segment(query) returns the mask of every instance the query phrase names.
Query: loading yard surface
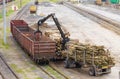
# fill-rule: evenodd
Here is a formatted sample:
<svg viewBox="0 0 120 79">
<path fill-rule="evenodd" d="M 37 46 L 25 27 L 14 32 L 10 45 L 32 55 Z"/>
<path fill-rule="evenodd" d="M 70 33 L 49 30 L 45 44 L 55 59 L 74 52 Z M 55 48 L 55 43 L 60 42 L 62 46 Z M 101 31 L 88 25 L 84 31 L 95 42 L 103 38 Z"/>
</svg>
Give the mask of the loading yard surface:
<svg viewBox="0 0 120 79">
<path fill-rule="evenodd" d="M 119 40 L 120 42 L 120 36 L 117 34 L 107 29 L 106 29 L 99 24 L 80 14 L 62 5 L 48 3 L 48 5 L 46 5 L 42 4 L 38 5 L 37 15 L 30 15 L 28 10 L 22 19 L 26 20 L 30 25 L 31 25 L 37 22 L 42 17 L 51 13 L 56 13 L 56 15 L 61 24 L 62 25 L 66 28 L 69 33 L 70 31 L 70 38 L 79 39 L 80 42 L 84 43 L 88 43 L 98 45 L 103 45 L 110 50 L 112 55 L 115 57 L 116 63 L 115 67 L 112 68 L 112 72 L 110 74 L 106 74 L 98 77 L 93 77 L 86 74 L 88 72 L 81 69 L 65 69 L 63 63 L 59 63 L 59 66 L 57 62 L 55 65 L 58 69 L 58 70 L 63 71 L 64 74 L 69 75 L 70 78 L 73 79 L 110 79 L 119 79 L 120 61 L 120 57 L 119 53 L 120 49 Z M 20 78 L 21 79 L 26 78 L 33 79 L 41 77 L 43 79 L 51 79 L 49 76 L 45 75 L 45 73 L 40 70 L 35 64 L 34 65 L 26 54 L 25 55 L 21 48 L 15 46 L 18 46 L 10 35 L 9 35 L 8 39 L 9 43 L 12 47 L 11 48 L 13 49 L 10 49 L 4 53 L 2 53 L 7 59 L 7 61 L 11 67 L 16 67 L 16 69 L 12 69 L 17 72 L 17 74 Z M 54 22 L 51 22 L 49 19 L 47 22 L 49 26 L 54 26 Z M 109 14 L 109 16 L 108 17 L 114 13 L 110 13 L 106 13 L 106 17 Z M 113 19 L 119 21 L 119 18 L 115 18 Z M 116 17 L 120 15 L 113 15 Z M 43 16 L 41 16 L 39 15 L 43 14 Z M 91 10 L 93 10 L 92 7 Z M 94 11 L 99 11 L 97 10 L 96 10 Z M 0 50 L 1 51 L 3 51 L 4 50 Z M 15 60 L 12 59 L 14 58 Z M 28 73 L 29 71 L 29 75 Z M 1 75 L 0 78 L 1 79 Z M 7 53 L 8 52 L 10 53 Z M 23 73 L 25 74 L 22 74 Z"/>
<path fill-rule="evenodd" d="M 112 54 L 115 58 L 116 57 L 117 64 L 116 65 L 112 70 L 112 73 L 108 75 L 103 75 L 105 76 L 101 77 L 107 79 L 107 77 L 108 76 L 108 78 L 116 78 L 116 79 L 118 78 L 118 74 L 114 74 L 115 72 L 118 73 L 119 71 L 119 53 L 120 49 L 119 51 L 120 45 L 119 46 L 120 36 L 113 32 L 109 30 L 102 27 L 101 26 L 101 25 L 81 15 L 71 10 L 66 7 L 65 6 L 52 4 L 51 7 L 47 7 L 43 6 L 38 7 L 38 11 L 37 13 L 38 15 L 42 13 L 44 13 L 46 15 L 52 12 L 55 12 L 56 14 L 56 15 L 64 27 L 70 32 L 71 36 L 71 38 L 79 39 L 80 41 L 80 42 L 96 44 L 97 45 L 103 45 L 112 51 L 111 55 Z M 86 77 L 82 77 L 86 79 L 88 78 Z M 53 25 L 52 23 L 51 25 Z M 89 77 L 88 79 L 90 79 Z M 96 77 L 95 79 L 97 79 Z M 99 77 L 98 79 L 100 79 Z"/>
<path fill-rule="evenodd" d="M 103 16 L 103 17 L 107 17 L 111 19 L 112 20 L 120 22 L 120 15 L 118 14 L 117 14 L 103 10 L 97 9 L 93 7 L 89 7 L 79 4 L 77 6 L 84 9 L 89 10 L 97 14 L 99 14 Z"/>
</svg>

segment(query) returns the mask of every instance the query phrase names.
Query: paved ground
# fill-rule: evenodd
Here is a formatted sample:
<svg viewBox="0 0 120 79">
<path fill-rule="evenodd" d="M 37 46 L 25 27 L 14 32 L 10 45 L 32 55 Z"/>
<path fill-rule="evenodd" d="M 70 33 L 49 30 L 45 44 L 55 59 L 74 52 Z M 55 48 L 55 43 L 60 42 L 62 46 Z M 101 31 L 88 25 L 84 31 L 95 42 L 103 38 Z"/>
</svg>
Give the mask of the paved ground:
<svg viewBox="0 0 120 79">
<path fill-rule="evenodd" d="M 102 77 L 94 77 L 96 78 L 86 75 L 87 73 L 83 75 L 83 73 L 82 72 L 78 73 L 74 71 L 73 72 L 75 73 L 71 73 L 72 71 L 70 72 L 62 67 L 59 69 L 61 69 L 66 73 L 68 74 L 69 73 L 69 75 L 73 74 L 75 75 L 71 77 L 72 79 L 77 77 L 77 79 L 80 79 L 81 76 L 83 77 L 81 79 L 104 79 L 102 78 L 107 79 L 111 78 L 114 79 L 118 79 L 118 73 L 120 69 L 119 61 L 120 57 L 119 50 L 120 52 L 120 46 L 119 42 L 120 40 L 120 36 L 111 31 L 106 29 L 102 27 L 97 23 L 96 23 L 85 17 L 65 7 L 66 6 L 51 4 L 53 5 L 47 4 L 51 7 L 49 7 L 45 5 L 40 5 L 42 6 L 38 7 L 38 11 L 37 13 L 38 15 L 43 14 L 47 16 L 48 14 L 52 13 L 56 13 L 56 15 L 58 18 L 58 19 L 65 28 L 70 32 L 71 36 L 71 38 L 78 39 L 81 41 L 79 42 L 88 43 L 89 43 L 97 45 L 103 45 L 110 50 L 112 55 L 115 56 L 116 56 L 116 62 L 117 60 L 116 66 L 112 68 L 112 73 L 107 75 L 103 75 Z M 54 25 L 54 24 L 50 22 L 48 21 L 47 20 L 48 24 L 50 23 L 50 25 Z M 115 73 L 117 74 L 114 74 Z"/>
<path fill-rule="evenodd" d="M 112 13 L 114 12 L 109 12 L 105 10 L 103 10 L 93 7 L 86 6 L 81 4 L 78 4 L 77 6 L 84 9 L 89 10 L 95 13 L 99 14 L 103 16 L 111 19 L 112 20 L 114 20 L 120 22 L 120 15 L 118 14 Z"/>
<path fill-rule="evenodd" d="M 103 45 L 108 48 L 113 52 L 110 53 L 114 56 L 116 56 L 116 62 L 117 60 L 116 66 L 112 68 L 112 73 L 108 74 L 98 77 L 92 77 L 87 74 L 87 71 L 82 70 L 78 69 L 65 69 L 63 66 L 63 64 L 56 65 L 58 68 L 66 74 L 70 76 L 71 79 L 111 79 L 119 79 L 118 77 L 118 73 L 120 69 L 120 66 L 119 61 L 120 57 L 119 53 L 120 49 L 119 40 L 120 42 L 120 36 L 102 27 L 98 24 L 92 21 L 65 7 L 61 5 L 49 4 L 42 5 L 42 3 L 40 7 L 38 7 L 37 17 L 36 15 L 30 15 L 25 17 L 25 20 L 31 24 L 33 24 L 37 22 L 41 17 L 38 15 L 42 14 L 47 15 L 51 13 L 56 13 L 56 15 L 58 18 L 61 24 L 70 32 L 71 36 L 71 38 L 79 39 L 80 41 L 81 42 L 86 43 L 90 43 L 98 45 Z M 26 78 L 33 79 L 40 77 L 41 77 L 44 79 L 49 79 L 49 77 L 44 74 L 46 73 L 44 73 L 34 65 L 30 58 L 25 54 L 19 46 L 17 47 L 18 44 L 11 38 L 13 37 L 8 37 L 9 39 L 9 43 L 11 47 L 12 45 L 11 49 L 5 51 L 5 53 L 3 53 L 8 61 L 8 63 L 12 66 L 10 67 L 15 67 L 14 70 L 15 71 L 16 71 L 18 76 L 22 79 Z M 51 25 L 54 25 L 54 23 L 50 21 L 46 21 Z M 29 20 L 29 16 L 33 17 L 33 19 Z M 0 51 L 4 51 L 2 50 L 0 50 Z M 35 18 L 36 17 L 38 18 Z"/>
</svg>

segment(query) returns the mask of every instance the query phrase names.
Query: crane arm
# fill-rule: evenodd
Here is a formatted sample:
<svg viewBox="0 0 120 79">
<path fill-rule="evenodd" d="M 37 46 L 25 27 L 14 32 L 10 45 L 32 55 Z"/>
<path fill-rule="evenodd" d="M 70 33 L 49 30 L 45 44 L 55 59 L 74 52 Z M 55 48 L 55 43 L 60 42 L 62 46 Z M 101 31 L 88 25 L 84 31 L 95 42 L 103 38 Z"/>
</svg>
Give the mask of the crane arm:
<svg viewBox="0 0 120 79">
<path fill-rule="evenodd" d="M 65 36 L 64 32 L 62 31 L 61 26 L 59 22 L 54 13 L 51 13 L 51 14 L 44 18 L 39 20 L 37 24 L 38 24 L 38 29 L 39 31 L 39 26 L 41 26 L 45 21 L 51 17 L 53 18 L 53 20 L 55 23 L 61 35 L 62 39 L 62 50 L 66 49 L 65 48 L 65 44 L 69 41 L 69 38 Z"/>
</svg>

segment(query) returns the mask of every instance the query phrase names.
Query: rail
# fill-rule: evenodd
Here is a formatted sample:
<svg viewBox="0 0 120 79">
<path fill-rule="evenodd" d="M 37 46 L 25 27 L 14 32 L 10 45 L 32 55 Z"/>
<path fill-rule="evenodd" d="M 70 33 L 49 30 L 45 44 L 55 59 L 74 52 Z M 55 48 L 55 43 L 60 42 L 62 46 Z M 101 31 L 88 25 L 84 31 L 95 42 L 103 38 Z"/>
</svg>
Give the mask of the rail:
<svg viewBox="0 0 120 79">
<path fill-rule="evenodd" d="M 55 79 L 51 74 L 46 71 L 43 67 L 39 66 L 40 69 L 48 75 L 51 79 Z"/>
<path fill-rule="evenodd" d="M 27 12 L 29 8 L 31 3 L 28 3 L 28 4 L 21 8 L 21 9 L 16 15 L 13 19 L 15 20 L 22 19 L 23 15 Z"/>
<path fill-rule="evenodd" d="M 64 73 L 60 71 L 55 68 L 52 64 L 51 62 L 47 67 L 50 67 L 48 68 L 52 69 L 53 72 L 56 72 L 57 76 L 58 75 L 63 79 L 71 79 L 69 77 L 64 74 L 62 74 Z M 51 72 L 46 69 L 46 66 L 38 66 L 41 70 L 47 74 L 51 79 L 56 79 L 56 75 L 51 73 L 49 73 Z"/>
<path fill-rule="evenodd" d="M 54 66 L 51 62 L 49 65 L 49 66 L 58 73 L 66 79 L 71 79 L 69 77 L 64 74 L 64 73 L 60 71 L 55 67 Z"/>
<path fill-rule="evenodd" d="M 101 25 L 106 28 L 113 31 L 118 34 L 120 35 L 120 23 L 116 21 L 112 20 L 111 19 L 106 17 L 93 12 L 88 10 L 86 10 L 82 8 L 76 6 L 68 2 L 63 2 L 63 5 L 81 14 L 86 17 L 87 17 L 92 20 L 93 20 Z"/>
</svg>

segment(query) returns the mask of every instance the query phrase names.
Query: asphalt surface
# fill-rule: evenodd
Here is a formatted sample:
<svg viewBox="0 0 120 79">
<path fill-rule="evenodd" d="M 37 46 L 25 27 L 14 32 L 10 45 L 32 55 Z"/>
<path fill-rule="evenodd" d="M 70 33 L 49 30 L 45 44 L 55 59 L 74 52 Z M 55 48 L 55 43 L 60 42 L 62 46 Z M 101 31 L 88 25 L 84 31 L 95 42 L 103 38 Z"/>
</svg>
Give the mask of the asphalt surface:
<svg viewBox="0 0 120 79">
<path fill-rule="evenodd" d="M 70 75 L 71 79 L 102 79 L 119 79 L 119 73 L 120 69 L 119 58 L 120 57 L 119 53 L 120 49 L 119 51 L 120 45 L 119 46 L 120 36 L 109 30 L 104 28 L 99 24 L 79 14 L 66 7 L 61 5 L 52 4 L 51 3 L 52 7 L 47 7 L 46 5 L 42 5 L 41 7 L 41 4 L 38 8 L 37 14 L 40 15 L 40 14 L 44 14 L 44 16 L 46 16 L 51 13 L 55 13 L 57 17 L 61 24 L 62 25 L 68 30 L 66 31 L 69 31 L 71 35 L 70 38 L 76 39 L 80 39 L 78 40 L 83 43 L 88 43 L 96 45 L 103 45 L 110 50 L 112 55 L 116 58 L 116 65 L 112 68 L 112 72 L 110 74 L 106 74 L 99 77 L 93 77 L 88 75 L 87 71 L 86 70 L 84 74 L 84 69 L 81 71 L 76 71 L 73 69 L 68 70 L 70 69 L 65 69 L 64 66 L 62 66 L 58 65 L 58 68 L 63 71 L 64 71 L 65 74 Z M 45 22 L 49 24 L 47 25 L 54 25 L 54 22 L 52 23 L 48 21 Z"/>
<path fill-rule="evenodd" d="M 56 13 L 56 15 L 61 24 L 62 25 L 70 32 L 71 36 L 70 38 L 77 39 L 78 39 L 83 43 L 89 43 L 97 45 L 103 45 L 108 48 L 112 51 L 111 54 L 115 57 L 119 59 L 115 59 L 118 60 L 119 60 L 120 54 L 119 56 L 120 47 L 119 43 L 120 39 L 120 36 L 111 31 L 108 30 L 102 27 L 98 24 L 93 21 L 89 20 L 88 18 L 84 17 L 81 15 L 71 10 L 64 6 L 60 5 L 46 3 L 44 4 L 40 4 L 38 7 L 37 15 L 25 15 L 23 19 L 31 25 L 35 23 L 41 18 L 44 17 L 39 15 L 44 14 L 44 16 L 46 16 L 51 13 Z M 21 79 L 25 78 L 26 76 L 29 77 L 31 78 L 29 79 L 33 79 L 36 77 L 41 77 L 44 79 L 49 79 L 49 77 L 44 74 L 46 73 L 44 73 L 34 65 L 33 66 L 33 62 L 31 62 L 31 59 L 27 56 L 25 54 L 21 49 L 22 48 L 16 47 L 17 45 L 13 39 L 9 39 L 10 44 L 12 47 L 13 48 L 4 53 L 4 55 L 7 54 L 7 56 L 5 56 L 9 61 L 8 60 L 9 64 L 15 63 L 13 64 L 17 65 L 18 69 L 24 69 L 24 73 L 23 74 L 19 73 L 17 73 Z M 88 73 L 87 69 L 65 69 L 63 63 L 56 64 L 56 66 L 60 71 L 64 71 L 62 72 L 67 75 L 72 79 L 119 79 L 119 75 L 120 67 L 119 61 L 118 63 L 117 61 L 115 67 L 112 68 L 112 72 L 110 74 L 106 74 L 98 77 L 93 77 L 88 75 Z M 48 25 L 53 25 L 54 27 L 54 22 L 47 21 Z M 30 70 L 32 66 L 36 68 L 34 70 Z M 15 53 L 18 52 L 20 53 Z M 12 59 L 14 58 L 15 60 Z M 28 11 L 27 13 L 29 13 Z M 28 72 L 25 72 L 26 71 Z"/>
</svg>

